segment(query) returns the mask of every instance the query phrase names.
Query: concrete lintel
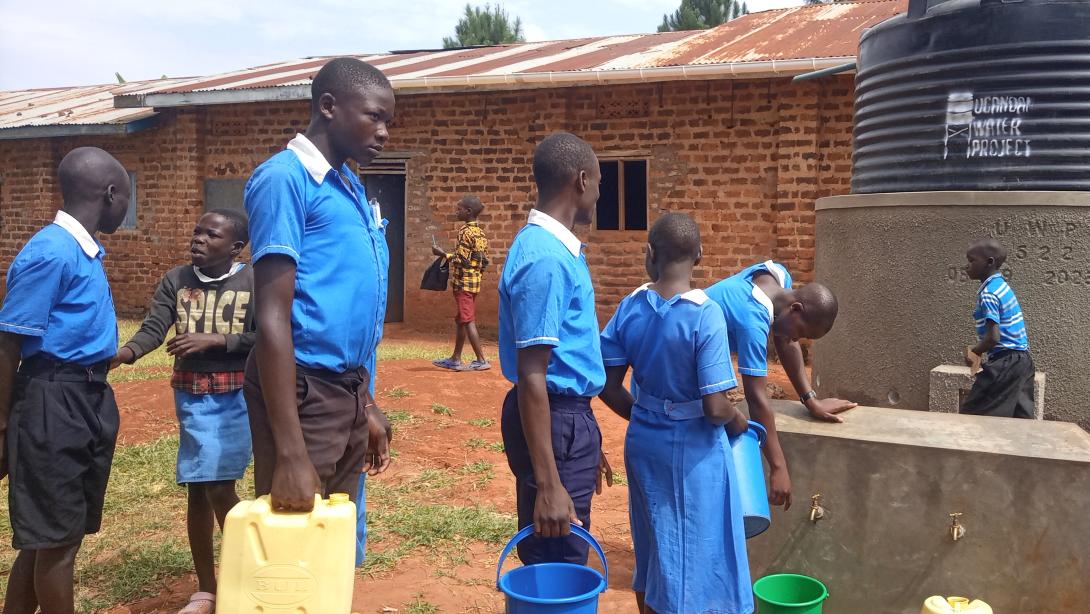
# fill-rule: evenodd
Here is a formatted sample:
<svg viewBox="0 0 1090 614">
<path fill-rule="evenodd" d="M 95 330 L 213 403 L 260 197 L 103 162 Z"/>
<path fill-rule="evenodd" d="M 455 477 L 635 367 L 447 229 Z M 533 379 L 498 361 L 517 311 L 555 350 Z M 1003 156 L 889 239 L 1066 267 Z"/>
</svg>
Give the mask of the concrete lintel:
<svg viewBox="0 0 1090 614">
<path fill-rule="evenodd" d="M 1090 470 L 1090 434 L 1073 423 L 988 417 L 861 406 L 841 414 L 845 422 L 838 424 L 814 421 L 801 403 L 789 401 L 770 401 L 777 416 L 777 430 L 782 433 L 790 433 L 930 448 L 979 452 L 1009 456 L 1073 461 L 1087 464 Z"/>
<path fill-rule="evenodd" d="M 817 200 L 815 206 L 816 211 L 826 210 L 883 207 L 967 206 L 988 206 L 992 207 L 1015 206 L 1090 207 L 1090 192 L 1004 191 L 932 191 L 926 192 L 882 193 L 872 194 L 854 194 L 822 198 Z"/>
</svg>

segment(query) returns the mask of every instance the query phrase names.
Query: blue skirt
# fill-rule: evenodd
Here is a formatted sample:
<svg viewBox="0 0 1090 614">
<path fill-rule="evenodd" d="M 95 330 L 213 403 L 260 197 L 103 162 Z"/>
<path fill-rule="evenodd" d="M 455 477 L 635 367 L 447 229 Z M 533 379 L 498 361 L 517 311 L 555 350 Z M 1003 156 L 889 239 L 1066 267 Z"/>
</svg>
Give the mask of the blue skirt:
<svg viewBox="0 0 1090 614">
<path fill-rule="evenodd" d="M 659 613 L 728 614 L 752 614 L 754 607 L 743 524 L 733 461 L 725 429 L 713 425 L 702 417 L 679 420 L 672 419 L 662 412 L 635 405 L 626 435 L 625 460 L 629 483 L 631 527 L 636 559 L 633 590 L 645 593 L 646 604 Z"/>
<path fill-rule="evenodd" d="M 232 392 L 212 394 L 194 394 L 174 389 L 177 416 L 180 427 L 180 436 L 176 479 L 178 483 L 188 483 L 237 480 L 242 477 L 251 460 L 252 444 L 246 405 L 243 394 L 241 389 Z"/>
</svg>

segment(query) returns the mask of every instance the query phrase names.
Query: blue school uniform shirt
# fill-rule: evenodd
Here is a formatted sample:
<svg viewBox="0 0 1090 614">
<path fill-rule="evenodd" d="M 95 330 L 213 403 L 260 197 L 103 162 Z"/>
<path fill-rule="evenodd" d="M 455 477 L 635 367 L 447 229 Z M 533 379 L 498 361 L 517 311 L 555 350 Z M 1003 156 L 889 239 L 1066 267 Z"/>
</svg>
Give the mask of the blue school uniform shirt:
<svg viewBox="0 0 1090 614">
<path fill-rule="evenodd" d="M 64 362 L 90 366 L 106 361 L 116 355 L 118 335 L 115 309 L 103 264 L 104 248 L 78 221 L 64 211 L 58 211 L 54 222 L 34 235 L 22 249 L 10 265 L 6 281 L 7 291 L 0 313 L 0 330 L 21 336 L 21 355 L 23 359 L 42 353 Z"/>
<path fill-rule="evenodd" d="M 771 299 L 752 281 L 755 274 L 762 272 L 771 273 L 782 288 L 788 289 L 792 288 L 792 277 L 783 265 L 770 260 L 750 266 L 737 274 L 718 282 L 705 290 L 707 295 L 720 306 L 726 319 L 727 331 L 733 351 L 737 354 L 738 372 L 743 375 L 760 377 L 767 376 L 767 351 L 770 327 L 774 318 L 774 309 Z"/>
<path fill-rule="evenodd" d="M 705 395 L 737 387 L 730 358 L 726 322 L 721 309 L 701 290 L 696 289 L 665 299 L 646 284 L 623 300 L 601 335 L 602 358 L 606 366 L 632 366 L 634 382 L 639 390 L 660 399 L 677 402 L 698 401 Z"/>
<path fill-rule="evenodd" d="M 300 133 L 280 152 L 257 168 L 245 187 L 244 201 L 249 220 L 253 263 L 272 253 L 290 257 L 297 266 L 291 316 L 295 361 L 304 367 L 343 372 L 367 365 L 380 337 L 385 312 L 389 255 L 383 228 L 366 196 L 365 189 L 346 164 L 334 170 L 314 144 Z"/>
<path fill-rule="evenodd" d="M 1022 310 L 1013 290 L 1005 280 L 1001 273 L 997 272 L 986 279 L 980 286 L 974 316 L 977 334 L 982 339 L 986 333 L 986 322 L 990 320 L 998 324 L 1000 332 L 1000 342 L 988 353 L 992 355 L 1003 350 L 1028 350 L 1029 346 Z"/>
<path fill-rule="evenodd" d="M 568 228 L 543 212 L 531 210 L 527 224 L 516 236 L 510 248 L 499 282 L 499 352 L 503 376 L 517 385 L 517 350 L 543 344 L 553 348 L 545 377 L 548 393 L 587 397 L 597 396 L 605 382 L 592 281 L 580 241 Z"/>
</svg>

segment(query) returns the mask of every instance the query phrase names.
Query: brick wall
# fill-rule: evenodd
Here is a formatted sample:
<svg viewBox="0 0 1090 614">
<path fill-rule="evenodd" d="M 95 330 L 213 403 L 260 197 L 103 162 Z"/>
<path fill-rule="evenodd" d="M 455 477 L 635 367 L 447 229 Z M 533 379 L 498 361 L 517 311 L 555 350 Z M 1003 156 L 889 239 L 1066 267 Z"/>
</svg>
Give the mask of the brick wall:
<svg viewBox="0 0 1090 614">
<path fill-rule="evenodd" d="M 481 221 L 491 240 L 493 265 L 478 303 L 483 328 L 494 328 L 497 275 L 506 250 L 535 198 L 530 168 L 534 145 L 553 131 L 568 130 L 587 138 L 601 157 L 640 157 L 648 160 L 649 226 L 662 211 L 690 212 L 702 226 L 705 259 L 697 273 L 700 285 L 708 284 L 755 261 L 772 258 L 784 261 L 801 281 L 812 278 L 814 199 L 847 191 L 850 178 L 852 77 L 843 76 L 792 84 L 788 80 L 710 81 L 480 93 L 401 96 L 388 150 L 407 155 L 405 320 L 417 329 L 448 329 L 452 303 L 447 295 L 416 290 L 421 273 L 430 261 L 430 235 L 451 246 L 457 229 L 452 206 L 462 194 L 475 193 L 487 204 Z M 120 312 L 139 315 L 163 271 L 183 261 L 192 223 L 202 209 L 204 178 L 243 178 L 307 125 L 308 102 L 216 106 L 172 111 L 160 127 L 125 137 L 0 141 L 0 264 L 4 269 L 29 235 L 50 219 L 59 202 L 54 176 L 57 163 L 70 148 L 91 143 L 109 150 L 138 175 L 138 228 L 106 238 L 109 271 Z M 600 316 L 606 318 L 620 299 L 644 280 L 642 249 L 647 235 L 642 231 L 576 231 L 589 244 L 588 255 L 597 288 Z"/>
</svg>

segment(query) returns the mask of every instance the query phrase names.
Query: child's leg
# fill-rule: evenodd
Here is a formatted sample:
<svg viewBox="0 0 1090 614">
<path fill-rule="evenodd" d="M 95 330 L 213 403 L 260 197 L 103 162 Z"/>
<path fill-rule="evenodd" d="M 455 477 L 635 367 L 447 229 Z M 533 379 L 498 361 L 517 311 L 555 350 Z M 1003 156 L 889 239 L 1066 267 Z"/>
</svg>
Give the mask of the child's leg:
<svg viewBox="0 0 1090 614">
<path fill-rule="evenodd" d="M 74 566 L 76 555 L 82 542 L 71 545 L 37 551 L 34 561 L 34 589 L 42 612 L 48 614 L 74 614 Z"/>
<path fill-rule="evenodd" d="M 234 506 L 238 504 L 240 499 L 237 494 L 235 481 L 226 480 L 226 481 L 209 482 L 204 484 L 208 500 L 211 504 L 214 515 L 222 532 L 226 516 Z"/>
<path fill-rule="evenodd" d="M 216 594 L 216 582 L 214 566 L 213 535 L 215 521 L 211 504 L 207 495 L 204 483 L 190 483 L 188 487 L 187 530 L 190 547 L 198 582 L 198 591 Z"/>
<path fill-rule="evenodd" d="M 456 342 L 451 357 L 451 361 L 456 363 L 461 361 L 466 334 L 466 325 L 456 321 Z"/>
<path fill-rule="evenodd" d="M 38 603 L 34 588 L 34 570 L 37 551 L 33 550 L 21 550 L 13 564 L 9 573 L 6 596 L 3 611 L 9 614 L 36 614 Z"/>
<path fill-rule="evenodd" d="M 464 327 L 472 348 L 475 353 L 477 361 L 482 362 L 486 360 L 483 353 L 477 329 L 474 321 L 472 321 L 467 323 Z"/>
</svg>

